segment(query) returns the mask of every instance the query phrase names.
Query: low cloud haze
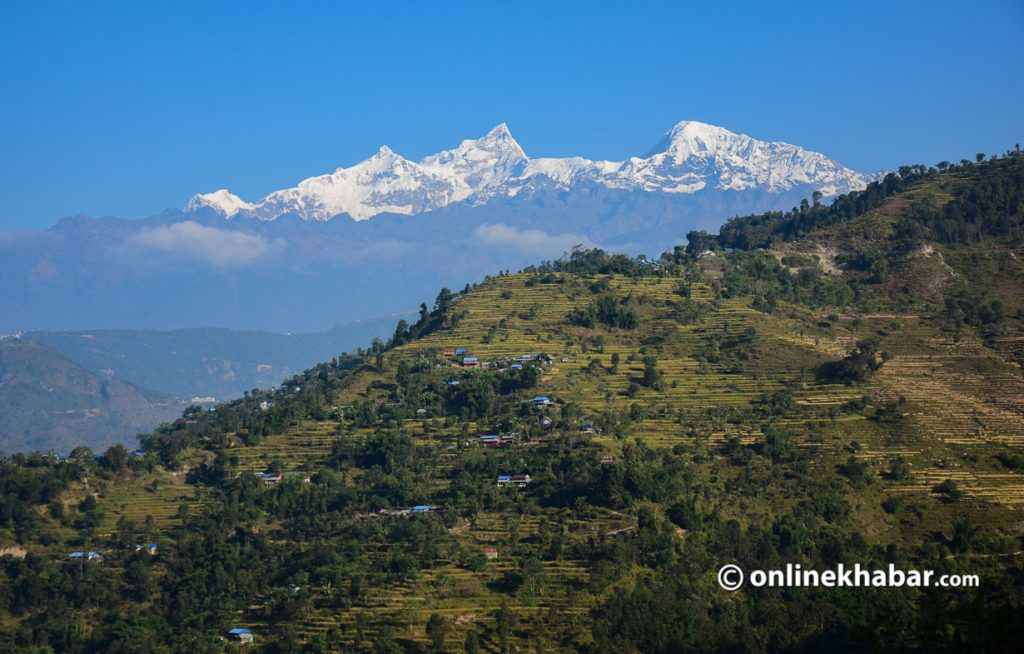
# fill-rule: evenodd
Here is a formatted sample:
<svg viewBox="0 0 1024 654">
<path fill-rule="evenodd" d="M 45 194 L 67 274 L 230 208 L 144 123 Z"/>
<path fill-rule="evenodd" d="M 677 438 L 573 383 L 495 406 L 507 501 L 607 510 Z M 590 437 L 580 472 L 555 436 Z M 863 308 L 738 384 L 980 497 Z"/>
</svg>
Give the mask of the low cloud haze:
<svg viewBox="0 0 1024 654">
<path fill-rule="evenodd" d="M 191 220 L 168 225 L 145 229 L 129 237 L 124 244 L 129 251 L 139 252 L 143 251 L 158 252 L 182 258 L 205 263 L 217 268 L 231 268 L 244 267 L 260 261 L 284 248 L 284 242 L 280 240 L 268 241 L 261 236 L 201 225 Z"/>
<path fill-rule="evenodd" d="M 477 240 L 488 245 L 509 247 L 545 256 L 555 256 L 570 250 L 576 245 L 593 246 L 590 240 L 584 237 L 568 233 L 553 235 L 538 229 L 527 229 L 521 230 L 503 223 L 496 224 L 484 224 L 477 227 L 473 233 Z"/>
</svg>

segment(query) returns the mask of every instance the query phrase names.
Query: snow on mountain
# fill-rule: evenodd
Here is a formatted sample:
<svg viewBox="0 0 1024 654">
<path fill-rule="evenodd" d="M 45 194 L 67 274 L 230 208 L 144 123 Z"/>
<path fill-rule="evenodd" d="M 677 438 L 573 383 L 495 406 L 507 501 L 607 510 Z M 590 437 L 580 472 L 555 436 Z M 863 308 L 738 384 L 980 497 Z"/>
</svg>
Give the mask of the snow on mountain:
<svg viewBox="0 0 1024 654">
<path fill-rule="evenodd" d="M 483 204 L 496 197 L 521 195 L 552 187 L 565 191 L 585 182 L 616 189 L 655 193 L 692 194 L 708 189 L 743 191 L 755 189 L 778 194 L 802 185 L 820 191 L 827 197 L 863 188 L 870 179 L 815 152 L 786 143 L 761 141 L 705 123 L 682 120 L 665 135 L 661 151 L 644 158 L 632 157 L 626 161 L 593 161 L 579 157 L 529 159 L 503 122 L 480 139 L 463 141 L 459 146 L 412 163 L 385 146 L 370 158 L 354 166 L 300 182 L 296 187 L 277 191 L 252 205 L 225 190 L 193 196 L 185 211 L 210 207 L 227 217 L 240 216 L 271 220 L 287 213 L 309 220 L 327 220 L 344 213 L 359 221 L 384 212 L 411 215 L 435 210 L 454 203 Z"/>
<path fill-rule="evenodd" d="M 439 178 L 449 180 L 454 190 L 449 202 L 463 201 L 475 195 L 500 192 L 509 181 L 520 176 L 529 159 L 510 133 L 506 124 L 502 123 L 494 128 L 483 138 L 476 140 L 465 140 L 457 148 L 426 157 L 420 164 L 422 168 Z"/>
<path fill-rule="evenodd" d="M 229 218 L 240 211 L 252 211 L 256 206 L 247 202 L 225 189 L 221 189 L 212 193 L 194 195 L 186 207 L 186 211 L 192 212 L 205 207 L 213 208 Z"/>
</svg>

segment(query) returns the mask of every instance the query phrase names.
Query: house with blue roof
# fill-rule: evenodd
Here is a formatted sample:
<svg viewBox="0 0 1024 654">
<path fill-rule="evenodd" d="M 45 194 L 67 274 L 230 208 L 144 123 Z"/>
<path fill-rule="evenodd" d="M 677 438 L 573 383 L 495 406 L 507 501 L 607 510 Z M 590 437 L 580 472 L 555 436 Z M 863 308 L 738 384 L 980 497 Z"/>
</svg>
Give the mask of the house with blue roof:
<svg viewBox="0 0 1024 654">
<path fill-rule="evenodd" d="M 524 487 L 529 484 L 532 480 L 529 474 L 525 473 L 509 475 L 499 475 L 497 479 L 497 483 L 498 487 L 507 486 Z"/>
<path fill-rule="evenodd" d="M 260 473 L 260 479 L 263 484 L 267 486 L 274 486 L 279 485 L 283 478 L 283 473 Z"/>
<path fill-rule="evenodd" d="M 74 551 L 69 554 L 69 559 L 76 560 L 101 560 L 102 556 L 99 552 L 93 551 Z"/>
<path fill-rule="evenodd" d="M 243 628 L 234 628 L 228 631 L 228 639 L 237 642 L 245 644 L 251 643 L 254 641 L 254 637 L 250 630 Z"/>
</svg>

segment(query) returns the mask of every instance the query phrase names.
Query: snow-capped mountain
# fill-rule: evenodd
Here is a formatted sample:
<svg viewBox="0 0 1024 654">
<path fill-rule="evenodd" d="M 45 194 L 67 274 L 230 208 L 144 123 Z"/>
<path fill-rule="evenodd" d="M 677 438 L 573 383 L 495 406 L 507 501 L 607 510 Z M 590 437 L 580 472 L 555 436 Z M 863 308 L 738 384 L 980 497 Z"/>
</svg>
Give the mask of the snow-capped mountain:
<svg viewBox="0 0 1024 654">
<path fill-rule="evenodd" d="M 269 220 L 291 213 L 307 220 L 328 220 L 343 213 L 360 222 L 382 213 L 413 215 L 460 203 L 470 206 L 481 205 L 501 197 L 525 197 L 551 189 L 564 190 L 587 184 L 614 190 L 672 194 L 698 194 L 704 190 L 733 191 L 757 190 L 777 195 L 798 188 L 816 189 L 827 197 L 863 188 L 871 179 L 817 153 L 786 143 L 761 141 L 705 123 L 682 120 L 665 135 L 661 151 L 644 158 L 632 157 L 626 161 L 592 161 L 581 157 L 529 159 L 503 122 L 480 139 L 464 141 L 456 148 L 431 155 L 415 163 L 385 147 L 360 164 L 301 181 L 296 187 L 273 192 L 257 203 L 249 203 L 226 190 L 194 196 L 187 205 L 186 213 L 209 207 L 226 217 L 240 216 Z"/>
</svg>

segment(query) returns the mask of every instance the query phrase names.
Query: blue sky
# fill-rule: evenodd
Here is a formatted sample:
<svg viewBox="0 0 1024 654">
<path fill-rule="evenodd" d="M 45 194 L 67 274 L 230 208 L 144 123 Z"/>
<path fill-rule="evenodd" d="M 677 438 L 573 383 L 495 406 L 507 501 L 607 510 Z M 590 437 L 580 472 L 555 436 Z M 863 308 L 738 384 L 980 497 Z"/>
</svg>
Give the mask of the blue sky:
<svg viewBox="0 0 1024 654">
<path fill-rule="evenodd" d="M 383 144 L 414 160 L 479 135 L 503 120 L 530 156 L 582 156 L 612 159 L 645 153 L 677 120 L 703 120 L 763 139 L 782 140 L 823 152 L 849 166 L 868 171 L 1004 151 L 1024 139 L 1024 4 L 1020 0 L 965 2 L 728 3 L 638 2 L 395 2 L 263 3 L 195 2 L 65 3 L 0 0 L 0 229 L 46 228 L 61 216 L 75 214 L 140 217 L 185 204 L 192 193 L 226 187 L 250 201 L 309 176 L 361 161 Z"/>
</svg>

